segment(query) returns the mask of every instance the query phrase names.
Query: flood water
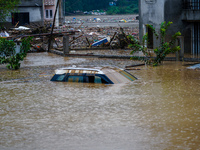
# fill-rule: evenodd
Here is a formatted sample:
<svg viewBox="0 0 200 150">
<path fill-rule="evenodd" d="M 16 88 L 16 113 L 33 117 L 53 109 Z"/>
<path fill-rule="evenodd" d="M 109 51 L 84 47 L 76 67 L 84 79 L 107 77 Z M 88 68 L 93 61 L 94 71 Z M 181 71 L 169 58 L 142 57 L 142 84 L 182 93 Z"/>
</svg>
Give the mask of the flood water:
<svg viewBox="0 0 200 150">
<path fill-rule="evenodd" d="M 38 53 L 34 54 L 28 54 L 27 58 L 22 64 L 21 69 L 17 71 L 9 71 L 4 66 L 0 66 L 0 143 L 0 150 L 103 150 L 170 150 L 174 149 L 179 150 L 196 150 L 200 149 L 200 70 L 189 70 L 184 66 L 185 62 L 164 62 L 163 66 L 155 67 L 143 66 L 136 70 L 131 71 L 139 80 L 130 83 L 111 85 L 67 83 L 59 83 L 49 81 L 56 68 L 60 67 L 64 67 L 76 64 L 111 65 L 122 67 L 135 63 L 129 60 L 78 58 L 65 58 L 53 54 L 43 53 Z"/>
</svg>

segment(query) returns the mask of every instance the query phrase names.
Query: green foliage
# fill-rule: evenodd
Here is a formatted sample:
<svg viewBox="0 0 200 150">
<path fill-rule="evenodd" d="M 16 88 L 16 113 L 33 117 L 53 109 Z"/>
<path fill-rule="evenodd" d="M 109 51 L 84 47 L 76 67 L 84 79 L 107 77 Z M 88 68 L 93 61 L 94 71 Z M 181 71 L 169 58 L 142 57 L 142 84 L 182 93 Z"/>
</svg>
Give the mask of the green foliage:
<svg viewBox="0 0 200 150">
<path fill-rule="evenodd" d="M 138 1 L 136 0 L 131 0 L 129 1 L 125 0 L 122 0 L 118 1 L 116 6 L 108 7 L 107 9 L 107 13 L 108 15 L 123 14 L 137 14 L 139 12 L 138 5 Z"/>
<path fill-rule="evenodd" d="M 181 35 L 181 33 L 180 32 L 176 32 L 171 38 L 171 40 L 167 42 L 165 41 L 166 33 L 167 30 L 172 23 L 173 22 L 167 22 L 169 23 L 163 22 L 161 24 L 159 33 L 156 32 L 155 29 L 151 28 L 151 29 L 158 39 L 160 39 L 159 48 L 158 46 L 155 50 L 154 48 L 154 52 L 156 55 L 156 59 L 155 57 L 154 64 L 152 65 L 156 66 L 162 62 L 168 54 L 172 53 L 176 53 L 175 52 L 180 50 L 180 46 L 174 46 L 175 43 L 177 39 L 177 37 Z"/>
<path fill-rule="evenodd" d="M 8 69 L 12 69 L 16 70 L 20 68 L 20 61 L 23 61 L 27 54 L 27 53 L 31 46 L 30 42 L 32 39 L 32 38 L 30 37 L 22 39 L 22 42 L 20 48 L 20 53 L 16 53 L 15 47 L 16 49 L 15 42 L 11 40 L 10 41 L 3 38 L 0 38 L 0 64 L 8 64 L 7 67 Z"/>
<path fill-rule="evenodd" d="M 112 2 L 109 0 L 79 0 L 75 2 L 73 1 L 75 0 L 65 0 L 65 12 L 68 14 L 74 13 L 73 12 L 78 10 L 83 11 L 101 10 L 107 10 L 107 14 L 129 14 L 138 13 L 138 0 L 121 0 L 117 1 L 117 6 L 109 6 L 109 2 Z"/>
<path fill-rule="evenodd" d="M 158 33 L 152 25 L 147 25 L 147 27 L 151 29 L 151 30 L 154 34 L 156 38 L 160 40 L 159 45 L 158 47 L 154 49 L 154 54 L 155 52 L 156 56 L 153 60 L 153 65 L 156 66 L 160 64 L 165 58 L 168 54 L 173 53 L 174 53 L 180 50 L 180 46 L 174 46 L 178 36 L 182 35 L 181 34 L 180 32 L 177 32 L 172 36 L 170 41 L 166 42 L 165 40 L 166 36 L 166 32 L 169 27 L 172 23 L 173 22 L 167 22 L 169 23 L 163 22 L 162 22 L 160 26 L 160 31 L 159 29 Z M 148 64 L 152 63 L 152 59 L 146 59 L 147 58 L 151 57 L 151 55 L 148 51 L 147 47 L 145 46 L 148 41 L 148 36 L 147 34 L 143 36 L 142 46 L 141 44 L 128 45 L 134 50 L 130 53 L 132 54 L 137 51 L 142 51 L 143 53 L 146 58 L 145 58 L 146 62 L 150 63 Z M 134 59 L 136 59 L 135 57 Z"/>
<path fill-rule="evenodd" d="M 140 42 L 133 37 L 135 36 L 129 36 L 131 35 L 127 36 L 130 37 L 133 42 L 131 44 L 130 43 L 128 47 L 132 49 L 131 53 L 129 53 L 133 55 L 135 52 L 142 52 L 144 56 L 145 57 L 134 56 L 130 58 L 133 60 L 138 60 L 143 61 L 148 64 L 151 62 L 151 53 L 149 52 L 147 47 L 146 46 L 146 41 L 148 41 L 148 33 L 147 33 L 143 36 L 142 45 L 139 43 Z"/>
<path fill-rule="evenodd" d="M 17 6 L 20 2 L 20 0 L 0 0 L 0 22 L 4 22 L 6 18 L 9 14 L 10 12 L 15 10 L 16 4 Z"/>
<path fill-rule="evenodd" d="M 120 12 L 119 7 L 115 6 L 110 7 L 107 11 L 107 15 L 113 15 L 120 14 Z"/>
</svg>

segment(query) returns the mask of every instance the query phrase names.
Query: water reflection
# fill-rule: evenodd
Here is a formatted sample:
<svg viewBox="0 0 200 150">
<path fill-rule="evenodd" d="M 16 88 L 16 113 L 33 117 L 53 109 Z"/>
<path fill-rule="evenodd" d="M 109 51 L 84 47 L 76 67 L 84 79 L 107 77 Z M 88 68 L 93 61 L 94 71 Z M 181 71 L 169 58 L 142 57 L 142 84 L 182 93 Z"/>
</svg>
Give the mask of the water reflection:
<svg viewBox="0 0 200 150">
<path fill-rule="evenodd" d="M 33 149 L 53 149 L 64 149 L 75 150 L 79 149 L 86 150 L 94 149 L 100 150 L 104 149 L 108 150 L 115 149 L 128 150 L 155 149 L 198 149 L 200 146 L 200 93 L 200 71 L 188 70 L 181 63 L 169 62 L 165 62 L 161 67 L 141 67 L 141 70 L 131 71 L 140 79 L 135 82 L 123 85 L 104 85 L 69 83 L 58 83 L 49 81 L 54 69 L 70 62 L 72 58 L 65 58 L 54 56 L 56 60 L 60 58 L 63 63 L 52 66 L 38 66 L 24 63 L 20 71 L 9 73 L 3 69 L 4 75 L 1 74 L 0 91 L 0 114 L 1 118 L 0 125 L 0 149 L 10 150 Z M 90 63 L 92 59 L 80 59 L 80 63 Z M 111 60 L 104 60 L 105 64 L 112 61 L 120 66 L 119 61 Z M 33 60 L 29 56 L 27 63 Z M 45 53 L 44 60 L 49 59 Z M 12 76 L 17 80 L 9 80 Z M 5 78 L 5 74 L 9 74 L 9 77 Z"/>
</svg>

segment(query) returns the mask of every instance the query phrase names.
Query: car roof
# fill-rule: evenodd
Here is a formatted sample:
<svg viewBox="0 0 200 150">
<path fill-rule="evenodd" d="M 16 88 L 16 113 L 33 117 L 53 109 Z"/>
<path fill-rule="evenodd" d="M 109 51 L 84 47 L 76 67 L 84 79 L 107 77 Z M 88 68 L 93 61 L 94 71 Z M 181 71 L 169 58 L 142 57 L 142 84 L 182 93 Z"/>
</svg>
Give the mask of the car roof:
<svg viewBox="0 0 200 150">
<path fill-rule="evenodd" d="M 55 74 L 63 74 L 67 73 L 72 74 L 87 74 L 94 75 L 98 74 L 102 75 L 105 74 L 114 84 L 119 83 L 123 83 L 132 81 L 137 79 L 137 78 L 125 70 L 117 67 L 111 67 L 106 66 L 104 67 L 72 67 L 62 68 L 55 70 Z"/>
<path fill-rule="evenodd" d="M 57 74 L 72 73 L 78 73 L 78 74 L 82 73 L 97 74 L 104 74 L 100 69 L 90 68 L 79 68 L 73 67 L 69 67 L 67 68 L 61 68 L 56 70 L 55 73 Z"/>
</svg>

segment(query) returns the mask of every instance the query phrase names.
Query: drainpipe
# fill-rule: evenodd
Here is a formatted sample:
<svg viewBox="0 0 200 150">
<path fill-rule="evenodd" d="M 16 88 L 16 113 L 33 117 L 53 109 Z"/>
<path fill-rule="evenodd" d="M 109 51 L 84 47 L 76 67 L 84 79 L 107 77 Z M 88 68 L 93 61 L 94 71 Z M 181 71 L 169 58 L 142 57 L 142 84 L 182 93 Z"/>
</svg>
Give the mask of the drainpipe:
<svg viewBox="0 0 200 150">
<path fill-rule="evenodd" d="M 42 22 L 42 26 L 44 26 L 44 10 L 45 12 L 44 7 L 44 0 L 42 0 L 42 9 L 41 13 L 42 17 L 41 16 Z"/>
</svg>

